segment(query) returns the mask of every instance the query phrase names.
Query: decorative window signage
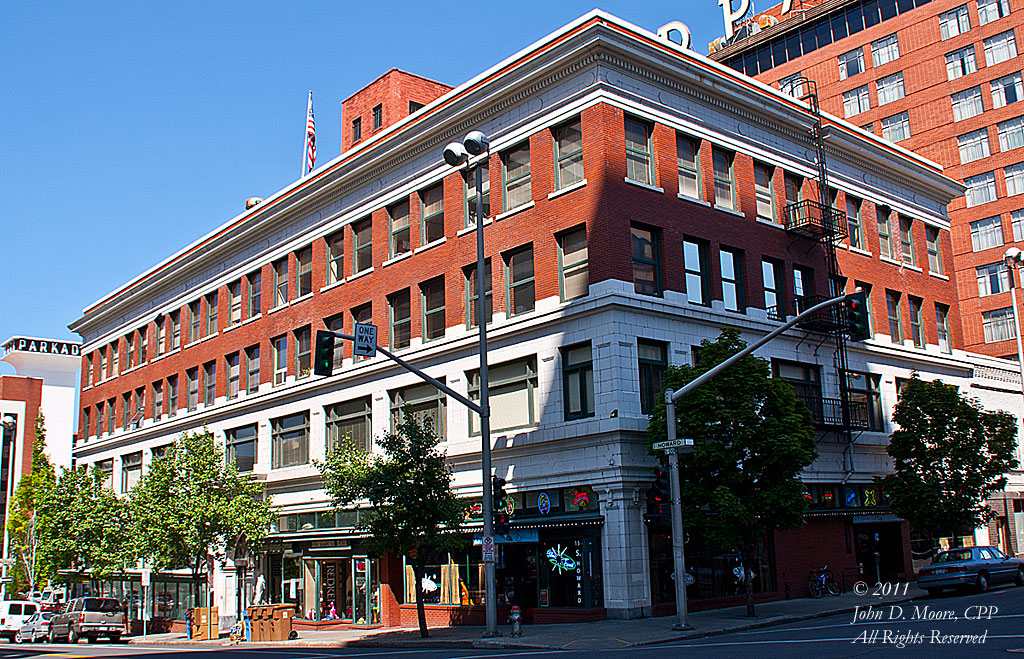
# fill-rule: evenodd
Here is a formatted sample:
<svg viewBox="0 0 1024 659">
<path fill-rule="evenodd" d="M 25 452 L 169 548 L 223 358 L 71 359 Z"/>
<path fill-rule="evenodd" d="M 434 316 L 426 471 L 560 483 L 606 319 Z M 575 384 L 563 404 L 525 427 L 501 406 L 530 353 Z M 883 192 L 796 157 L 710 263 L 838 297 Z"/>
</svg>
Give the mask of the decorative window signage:
<svg viewBox="0 0 1024 659">
<path fill-rule="evenodd" d="M 549 513 L 551 509 L 551 504 L 549 496 L 546 492 L 541 492 L 538 497 L 538 509 L 540 513 L 545 515 Z"/>
</svg>

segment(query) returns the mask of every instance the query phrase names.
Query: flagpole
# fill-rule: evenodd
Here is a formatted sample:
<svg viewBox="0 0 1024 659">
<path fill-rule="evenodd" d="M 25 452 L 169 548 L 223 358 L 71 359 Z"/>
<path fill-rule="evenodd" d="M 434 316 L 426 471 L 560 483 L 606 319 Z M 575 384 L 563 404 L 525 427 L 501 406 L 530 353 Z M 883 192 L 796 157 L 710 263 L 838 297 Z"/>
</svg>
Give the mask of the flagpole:
<svg viewBox="0 0 1024 659">
<path fill-rule="evenodd" d="M 306 168 L 308 141 L 308 118 L 312 103 L 312 93 L 310 89 L 308 92 L 307 107 L 307 125 L 304 125 L 302 151 L 302 157 L 300 167 L 300 179 L 304 178 L 307 173 Z"/>
</svg>

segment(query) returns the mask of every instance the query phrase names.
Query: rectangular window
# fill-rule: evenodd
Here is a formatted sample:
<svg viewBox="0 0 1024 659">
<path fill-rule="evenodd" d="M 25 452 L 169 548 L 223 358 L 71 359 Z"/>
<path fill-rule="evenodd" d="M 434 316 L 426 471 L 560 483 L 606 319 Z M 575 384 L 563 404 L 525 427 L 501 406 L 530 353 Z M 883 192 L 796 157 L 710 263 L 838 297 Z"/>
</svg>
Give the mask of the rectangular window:
<svg viewBox="0 0 1024 659">
<path fill-rule="evenodd" d="M 121 425 L 123 430 L 128 430 L 131 416 L 132 405 L 131 402 L 131 392 L 128 392 L 122 395 L 121 408 Z"/>
<path fill-rule="evenodd" d="M 95 465 L 101 474 L 102 487 L 109 489 L 113 489 L 113 458 L 108 458 L 108 459 L 97 461 Z"/>
<path fill-rule="evenodd" d="M 848 118 L 855 115 L 870 109 L 870 101 L 868 88 L 867 84 L 843 93 L 843 97 L 844 117 Z"/>
<path fill-rule="evenodd" d="M 879 388 L 880 376 L 875 374 L 847 371 L 847 387 L 850 394 L 851 414 L 855 420 L 861 421 L 864 428 L 869 431 L 882 431 L 884 427 L 884 418 Z"/>
<path fill-rule="evenodd" d="M 638 354 L 638 371 L 641 414 L 652 414 L 661 398 L 664 387 L 664 378 L 666 374 L 668 365 L 667 357 L 668 351 L 668 344 L 664 342 L 638 338 L 637 342 Z"/>
<path fill-rule="evenodd" d="M 876 206 L 876 214 L 879 237 L 881 255 L 890 258 L 896 258 L 894 247 L 892 240 L 891 215 L 891 211 L 888 207 L 880 206 Z"/>
<path fill-rule="evenodd" d="M 987 128 L 983 128 L 957 137 L 960 160 L 962 164 L 964 164 L 988 157 L 991 155 Z"/>
<path fill-rule="evenodd" d="M 97 422 L 96 429 L 96 436 L 99 437 L 103 435 L 104 429 L 103 430 L 105 416 L 104 415 L 104 405 L 102 402 L 96 405 L 96 411 Z"/>
<path fill-rule="evenodd" d="M 106 380 L 108 375 L 107 366 L 108 362 L 107 351 L 106 347 L 99 350 L 100 354 L 100 381 Z"/>
<path fill-rule="evenodd" d="M 1013 308 L 1004 308 L 987 312 L 983 312 L 983 330 L 986 343 L 1002 341 L 1016 338 L 1013 317 Z"/>
<path fill-rule="evenodd" d="M 625 123 L 626 173 L 626 178 L 646 185 L 656 185 L 652 144 L 652 130 L 649 124 L 634 119 L 626 118 Z"/>
<path fill-rule="evenodd" d="M 977 65 L 975 49 L 973 45 L 969 45 L 945 55 L 947 74 L 948 80 L 953 80 L 969 74 L 974 73 L 977 69 Z"/>
<path fill-rule="evenodd" d="M 206 296 L 206 310 L 207 318 L 205 336 L 211 336 L 217 333 L 218 329 L 218 295 L 216 292 Z"/>
<path fill-rule="evenodd" d="M 876 67 L 898 59 L 900 55 L 898 41 L 896 33 L 870 43 L 871 47 L 873 64 Z"/>
<path fill-rule="evenodd" d="M 200 336 L 200 301 L 196 300 L 188 305 L 190 321 L 188 340 L 189 345 L 199 340 Z"/>
<path fill-rule="evenodd" d="M 880 78 L 876 82 L 878 97 L 879 106 L 901 99 L 905 97 L 905 89 L 903 73 L 899 72 Z"/>
<path fill-rule="evenodd" d="M 779 79 L 779 87 L 782 92 L 790 95 L 796 98 L 801 98 L 804 94 L 804 84 L 806 79 L 801 72 L 797 72 L 788 76 Z"/>
<path fill-rule="evenodd" d="M 729 311 L 745 312 L 745 302 L 743 268 L 743 257 L 742 252 L 721 248 L 720 253 L 720 262 L 724 308 Z"/>
<path fill-rule="evenodd" d="M 372 267 L 372 227 L 371 218 L 368 218 L 352 224 L 353 240 L 353 275 L 362 272 Z"/>
<path fill-rule="evenodd" d="M 857 49 L 844 53 L 838 56 L 839 79 L 844 80 L 863 71 L 864 67 L 863 48 L 857 48 Z"/>
<path fill-rule="evenodd" d="M 95 353 L 91 353 L 86 357 L 85 376 L 85 387 L 89 387 L 93 385 L 94 379 L 94 357 Z"/>
<path fill-rule="evenodd" d="M 421 195 L 421 244 L 425 245 L 444 238 L 444 221 L 443 184 L 438 184 L 424 191 Z"/>
<path fill-rule="evenodd" d="M 283 306 L 287 304 L 289 299 L 288 294 L 288 260 L 286 256 L 273 264 L 274 308 Z"/>
<path fill-rule="evenodd" d="M 478 316 L 477 303 L 478 299 L 477 272 L 477 265 L 473 264 L 463 269 L 465 283 L 466 301 L 465 306 L 467 327 L 476 327 L 478 323 Z M 486 323 L 490 323 L 493 316 L 491 259 L 487 258 L 485 262 L 484 274 L 485 292 L 485 304 L 484 308 Z"/>
<path fill-rule="evenodd" d="M 587 342 L 561 349 L 563 364 L 563 394 L 565 402 L 565 421 L 594 416 L 594 379 L 591 342 Z"/>
<path fill-rule="evenodd" d="M 1004 244 L 1004 237 L 1001 216 L 995 216 L 974 221 L 970 223 L 971 230 L 972 246 L 973 251 L 979 251 L 1000 246 Z"/>
<path fill-rule="evenodd" d="M 676 139 L 677 145 L 677 157 L 679 184 L 679 194 L 698 200 L 703 198 L 702 182 L 700 173 L 699 140 L 694 139 L 677 133 Z"/>
<path fill-rule="evenodd" d="M 1007 17 L 1010 13 L 1009 0 L 978 0 L 979 25 L 985 25 L 1000 18 Z"/>
<path fill-rule="evenodd" d="M 438 277 L 420 284 L 422 318 L 421 322 L 424 341 L 430 341 L 444 337 L 446 328 L 444 277 Z"/>
<path fill-rule="evenodd" d="M 717 149 L 712 149 L 715 190 L 715 206 L 736 210 L 736 206 L 733 163 L 733 154 Z"/>
<path fill-rule="evenodd" d="M 91 428 L 90 410 L 87 408 L 83 410 L 83 417 L 82 421 L 83 427 L 83 435 L 86 439 L 92 435 Z"/>
<path fill-rule="evenodd" d="M 981 114 L 983 110 L 981 87 L 974 87 L 952 95 L 951 100 L 952 104 L 954 121 L 960 121 Z"/>
<path fill-rule="evenodd" d="M 1024 241 L 1024 209 L 1016 210 L 1011 213 L 1012 231 L 1013 231 L 1014 241 Z"/>
<path fill-rule="evenodd" d="M 848 194 L 846 196 L 846 210 L 848 227 L 849 245 L 854 248 L 865 249 L 866 245 L 864 237 L 864 229 L 861 215 L 862 201 L 859 199 Z"/>
<path fill-rule="evenodd" d="M 277 386 L 285 383 L 287 374 L 287 339 L 286 334 L 271 340 L 273 353 L 272 357 L 273 361 L 273 384 Z"/>
<path fill-rule="evenodd" d="M 175 416 L 178 408 L 178 378 L 175 374 L 167 377 L 167 389 L 168 393 L 167 402 L 167 413 L 169 417 Z"/>
<path fill-rule="evenodd" d="M 112 398 L 107 401 L 107 434 L 113 434 L 115 426 L 116 399 Z"/>
<path fill-rule="evenodd" d="M 965 4 L 939 15 L 941 39 L 945 40 L 966 32 L 970 29 L 970 25 L 967 7 Z"/>
<path fill-rule="evenodd" d="M 352 120 L 352 138 L 353 142 L 359 141 L 361 138 L 361 117 L 358 117 Z"/>
<path fill-rule="evenodd" d="M 774 189 L 773 180 L 774 168 L 764 164 L 756 162 L 754 164 L 754 178 L 757 216 L 768 219 L 773 222 L 777 221 L 774 206 Z"/>
<path fill-rule="evenodd" d="M 1019 163 L 1004 168 L 1004 174 L 1007 191 L 1007 196 L 1012 196 L 1024 193 L 1024 163 Z"/>
<path fill-rule="evenodd" d="M 949 317 L 949 307 L 936 302 L 935 309 L 938 344 L 940 351 L 948 354 L 952 353 Z"/>
<path fill-rule="evenodd" d="M 411 247 L 410 228 L 410 210 L 408 200 L 388 208 L 389 225 L 389 258 L 393 258 L 410 251 Z"/>
<path fill-rule="evenodd" d="M 476 226 L 476 168 L 467 172 L 464 177 L 464 227 Z M 490 202 L 490 192 L 489 165 L 484 162 L 479 165 L 481 169 L 481 187 L 483 191 L 483 215 L 485 219 L 491 215 Z"/>
<path fill-rule="evenodd" d="M 503 187 L 502 191 L 503 203 L 503 210 L 506 211 L 520 207 L 530 202 L 532 197 L 529 142 L 525 142 L 502 156 L 502 167 Z"/>
<path fill-rule="evenodd" d="M 1005 263 L 1001 262 L 981 266 L 976 268 L 977 275 L 978 291 L 980 297 L 1001 293 L 1007 291 L 1011 288 L 1010 272 Z"/>
<path fill-rule="evenodd" d="M 768 318 L 776 320 L 783 320 L 786 316 L 784 286 L 781 264 L 767 259 L 762 259 L 762 278 L 765 308 Z"/>
<path fill-rule="evenodd" d="M 941 249 L 939 229 L 931 227 L 926 227 L 926 240 L 927 246 L 929 271 L 936 274 L 943 274 L 944 270 Z"/>
<path fill-rule="evenodd" d="M 188 389 L 187 394 L 187 410 L 191 412 L 198 408 L 199 394 L 199 368 L 193 368 L 186 371 Z"/>
<path fill-rule="evenodd" d="M 135 358 L 137 349 L 135 343 L 135 334 L 132 332 L 125 336 L 126 348 L 126 370 L 132 369 L 136 364 Z"/>
<path fill-rule="evenodd" d="M 334 344 L 333 361 L 333 368 L 337 370 L 341 369 L 343 365 L 344 353 L 344 348 L 345 342 L 337 339 Z M 328 330 L 335 332 L 344 332 L 344 314 L 338 314 L 325 320 L 325 325 Z"/>
<path fill-rule="evenodd" d="M 382 126 L 382 104 L 378 104 L 373 107 L 371 111 L 373 126 L 373 130 L 379 130 Z"/>
<path fill-rule="evenodd" d="M 509 253 L 505 260 L 505 280 L 507 284 L 506 296 L 509 315 L 513 316 L 533 311 L 535 307 L 535 287 L 533 249 L 532 244 Z"/>
<path fill-rule="evenodd" d="M 408 411 L 414 421 L 423 427 L 431 427 L 436 435 L 443 440 L 446 435 L 446 395 L 431 384 L 422 383 L 389 392 L 391 407 L 391 429 L 393 433 L 397 426 L 403 421 L 405 412 Z M 496 430 L 495 420 L 497 415 L 495 411 L 496 405 L 494 398 L 494 385 L 489 382 L 490 406 L 492 411 L 491 429 Z M 471 412 L 469 416 L 471 426 L 476 415 Z M 438 378 L 444 384 L 445 378 Z M 472 387 L 472 379 L 470 379 L 470 387 Z"/>
<path fill-rule="evenodd" d="M 109 347 L 110 352 L 111 376 L 116 376 L 119 372 L 119 366 L 120 350 L 118 342 L 113 342 Z"/>
<path fill-rule="evenodd" d="M 245 372 L 246 376 L 245 385 L 245 391 L 248 393 L 254 393 L 258 391 L 260 376 L 260 352 L 258 344 L 245 349 L 245 357 L 246 361 Z"/>
<path fill-rule="evenodd" d="M 1020 72 L 1017 72 L 992 81 L 990 84 L 993 102 L 993 108 L 999 108 L 1014 103 L 1024 98 L 1024 83 L 1022 83 L 1022 76 Z"/>
<path fill-rule="evenodd" d="M 912 219 L 907 217 L 899 217 L 902 259 L 904 264 L 912 266 L 916 266 L 916 256 L 914 246 Z"/>
<path fill-rule="evenodd" d="M 984 40 L 984 48 L 986 63 L 989 67 L 1016 57 L 1018 53 L 1014 33 L 1012 29 L 997 35 L 995 35 Z"/>
<path fill-rule="evenodd" d="M 967 187 L 965 194 L 966 202 L 966 207 L 971 207 L 996 200 L 995 177 L 993 171 L 965 178 L 964 181 Z"/>
<path fill-rule="evenodd" d="M 339 282 L 344 279 L 344 231 L 339 231 L 326 237 L 327 253 L 326 285 L 331 285 Z"/>
<path fill-rule="evenodd" d="M 238 397 L 240 379 L 240 356 L 238 352 L 228 355 L 225 359 L 227 381 L 226 398 L 231 399 Z"/>
<path fill-rule="evenodd" d="M 908 296 L 910 311 L 910 322 L 911 336 L 914 346 L 921 349 L 925 348 L 925 339 L 923 321 L 922 307 L 923 301 L 919 298 L 912 296 Z"/>
<path fill-rule="evenodd" d="M 141 479 L 142 471 L 142 452 L 140 451 L 122 456 L 122 472 L 121 493 L 129 493 Z"/>
<path fill-rule="evenodd" d="M 908 111 L 904 111 L 895 115 L 881 119 L 883 137 L 893 142 L 898 142 L 908 138 L 911 136 Z"/>
<path fill-rule="evenodd" d="M 166 345 L 167 329 L 167 319 L 163 316 L 157 316 L 154 322 L 156 332 L 155 337 L 155 352 L 156 356 L 160 356 L 168 349 Z"/>
<path fill-rule="evenodd" d="M 213 405 L 215 401 L 216 383 L 216 363 L 211 361 L 205 364 L 203 370 L 203 377 L 204 393 L 203 400 L 204 406 L 208 407 Z"/>
<path fill-rule="evenodd" d="M 588 265 L 588 253 L 586 227 L 582 226 L 564 233 L 557 237 L 560 274 L 560 293 L 562 302 L 588 295 L 589 290 Z"/>
<path fill-rule="evenodd" d="M 636 293 L 648 295 L 662 295 L 661 283 L 660 246 L 660 231 L 655 229 L 631 225 L 633 276 Z"/>
<path fill-rule="evenodd" d="M 257 435 L 258 427 L 256 423 L 241 427 L 227 430 L 225 434 L 225 447 L 227 464 L 234 466 L 237 472 L 242 473 L 252 472 L 256 461 L 257 443 Z"/>
<path fill-rule="evenodd" d="M 707 245 L 692 240 L 684 239 L 683 244 L 684 268 L 685 274 L 686 292 L 689 303 L 710 306 L 710 279 L 707 265 Z"/>
<path fill-rule="evenodd" d="M 903 338 L 902 319 L 900 305 L 902 295 L 898 292 L 887 290 L 886 295 L 888 319 L 891 340 L 896 343 L 903 343 Z"/>
<path fill-rule="evenodd" d="M 537 387 L 536 356 L 526 358 L 489 366 L 489 390 L 492 432 L 497 432 L 536 425 L 539 420 Z M 468 395 L 471 401 L 478 401 L 480 384 L 479 372 L 475 370 L 467 373 L 468 387 Z M 479 435 L 480 431 L 478 415 L 469 411 L 469 435 Z"/>
<path fill-rule="evenodd" d="M 308 246 L 296 252 L 296 262 L 297 266 L 296 279 L 296 297 L 299 298 L 312 294 L 312 247 Z"/>
<path fill-rule="evenodd" d="M 164 411 L 164 390 L 162 381 L 158 381 L 153 383 L 152 384 L 152 399 L 151 418 L 154 420 L 159 420 Z"/>
<path fill-rule="evenodd" d="M 583 165 L 581 121 L 578 119 L 554 130 L 554 145 L 555 177 L 554 186 L 556 190 L 562 189 L 582 181 L 584 177 Z"/>
<path fill-rule="evenodd" d="M 261 271 L 255 271 L 247 276 L 248 299 L 247 302 L 247 318 L 253 318 L 261 313 Z"/>
<path fill-rule="evenodd" d="M 390 338 L 389 345 L 393 351 L 410 346 L 411 341 L 411 307 L 409 289 L 405 289 L 388 296 Z"/>
<path fill-rule="evenodd" d="M 229 314 L 229 325 L 233 326 L 241 323 L 242 313 L 241 279 L 228 285 L 228 289 L 230 305 Z"/>
<path fill-rule="evenodd" d="M 311 372 L 312 349 L 311 344 L 311 326 L 307 326 L 294 330 L 295 378 L 300 379 L 309 376 Z"/>
<path fill-rule="evenodd" d="M 997 125 L 1000 148 L 1003 152 L 1019 148 L 1024 147 L 1024 117 L 1018 117 L 1000 123 Z"/>
<path fill-rule="evenodd" d="M 271 420 L 272 454 L 272 468 L 280 468 L 297 465 L 307 464 L 309 457 L 309 412 L 301 412 Z"/>
<path fill-rule="evenodd" d="M 361 398 L 325 407 L 326 419 L 326 439 L 328 452 L 334 451 L 337 447 L 341 446 L 368 454 L 371 449 L 372 438 L 371 431 L 371 403 L 370 396 Z"/>
<path fill-rule="evenodd" d="M 793 266 L 793 289 L 795 301 L 814 294 L 813 277 L 813 270 L 802 266 Z"/>
<path fill-rule="evenodd" d="M 352 309 L 351 313 L 353 320 L 353 324 L 368 324 L 372 323 L 372 303 L 368 303 Z M 353 361 L 369 359 L 369 357 L 359 356 L 353 355 Z"/>
</svg>

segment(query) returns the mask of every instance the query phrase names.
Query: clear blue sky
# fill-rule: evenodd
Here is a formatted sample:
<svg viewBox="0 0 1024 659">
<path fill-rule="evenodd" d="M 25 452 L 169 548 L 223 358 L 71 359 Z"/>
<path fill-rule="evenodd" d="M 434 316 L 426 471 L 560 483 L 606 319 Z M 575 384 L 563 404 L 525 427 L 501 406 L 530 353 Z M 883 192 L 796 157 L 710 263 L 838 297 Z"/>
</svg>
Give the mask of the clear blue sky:
<svg viewBox="0 0 1024 659">
<path fill-rule="evenodd" d="M 339 155 L 340 101 L 393 66 L 456 86 L 595 7 L 594 1 L 440 2 L 280 2 L 215 0 L 211 2 L 0 2 L 3 43 L 0 64 L 0 265 L 3 275 L 0 297 L 0 342 L 15 334 L 76 340 L 67 327 L 86 306 L 242 211 L 246 197 L 271 195 L 299 175 L 307 90 L 313 90 L 319 165 Z M 707 43 L 723 33 L 721 10 L 716 1 L 610 1 L 597 6 L 648 30 L 677 19 L 691 26 L 695 51 L 707 53 Z M 484 34 L 473 38 L 467 25 L 480 25 Z M 0 375 L 14 370 L 0 362 Z"/>
</svg>

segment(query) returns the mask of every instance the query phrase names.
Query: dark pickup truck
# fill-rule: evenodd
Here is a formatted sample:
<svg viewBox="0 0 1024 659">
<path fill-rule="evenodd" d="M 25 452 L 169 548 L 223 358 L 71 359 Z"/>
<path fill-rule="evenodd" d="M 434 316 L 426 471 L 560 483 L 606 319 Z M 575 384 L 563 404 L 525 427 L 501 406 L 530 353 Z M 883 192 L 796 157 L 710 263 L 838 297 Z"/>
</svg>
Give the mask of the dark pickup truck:
<svg viewBox="0 0 1024 659">
<path fill-rule="evenodd" d="M 85 637 L 92 643 L 100 637 L 106 637 L 112 642 L 118 642 L 124 630 L 124 612 L 120 603 L 116 599 L 95 597 L 81 597 L 69 601 L 51 618 L 48 639 L 51 643 L 66 639 L 70 643 L 77 643 L 80 638 Z"/>
</svg>

